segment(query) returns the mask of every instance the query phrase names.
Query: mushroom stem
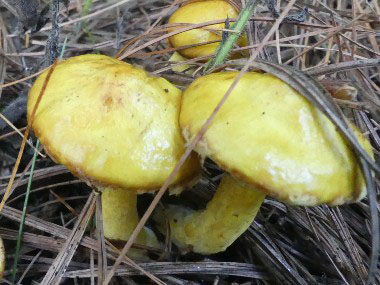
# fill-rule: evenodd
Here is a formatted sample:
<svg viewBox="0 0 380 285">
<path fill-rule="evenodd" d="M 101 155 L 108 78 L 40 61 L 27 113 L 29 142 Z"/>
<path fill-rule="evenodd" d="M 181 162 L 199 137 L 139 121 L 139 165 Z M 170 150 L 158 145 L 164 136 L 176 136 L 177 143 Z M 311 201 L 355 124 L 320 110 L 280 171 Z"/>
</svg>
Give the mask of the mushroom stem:
<svg viewBox="0 0 380 285">
<path fill-rule="evenodd" d="M 116 241 L 127 241 L 140 220 L 139 219 L 136 206 L 137 204 L 137 196 L 136 192 L 122 189 L 105 188 L 102 193 L 102 208 L 103 220 L 104 234 L 106 238 Z M 155 247 L 159 247 L 159 243 L 156 238 L 155 234 L 148 228 L 144 227 L 144 230 L 141 231 L 136 241 L 137 244 Z"/>
<path fill-rule="evenodd" d="M 266 195 L 251 186 L 242 184 L 229 175 L 225 175 L 222 180 L 212 200 L 207 204 L 206 209 L 197 211 L 178 206 L 169 206 L 165 212 L 170 224 L 171 238 L 175 245 L 181 250 L 186 251 L 191 250 L 198 253 L 205 254 L 211 254 L 223 251 L 237 239 L 250 225 L 253 221 Z M 163 217 L 166 216 L 157 214 L 155 218 L 159 220 L 160 230 L 164 229 Z"/>
</svg>

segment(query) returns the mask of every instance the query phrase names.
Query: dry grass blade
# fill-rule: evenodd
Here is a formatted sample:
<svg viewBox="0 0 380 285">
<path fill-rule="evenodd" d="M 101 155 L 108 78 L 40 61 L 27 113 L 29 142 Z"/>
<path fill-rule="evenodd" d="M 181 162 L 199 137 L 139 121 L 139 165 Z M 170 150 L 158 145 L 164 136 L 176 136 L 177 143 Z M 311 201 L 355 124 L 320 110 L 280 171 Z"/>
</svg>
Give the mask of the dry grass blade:
<svg viewBox="0 0 380 285">
<path fill-rule="evenodd" d="M 74 208 L 71 207 L 62 197 L 57 194 L 52 190 L 48 191 L 61 203 L 72 213 L 76 216 L 80 216 L 79 215 Z"/>
<path fill-rule="evenodd" d="M 117 58 L 121 57 L 128 47 L 131 46 L 132 49 L 139 43 L 142 38 L 150 33 L 157 24 L 161 21 L 163 17 L 167 15 L 170 9 L 171 9 L 181 1 L 178 0 L 173 1 L 168 8 L 164 9 L 161 16 L 140 36 L 125 45 L 115 56 Z"/>
<path fill-rule="evenodd" d="M 55 252 L 61 251 L 64 241 L 68 240 L 72 232 L 68 229 L 63 227 L 43 220 L 27 214 L 25 224 L 26 225 L 50 234 L 61 239 L 47 237 L 28 233 L 24 234 L 24 241 L 37 248 Z M 165 284 L 163 282 L 142 268 L 137 264 L 127 257 L 126 256 L 124 261 L 136 270 L 141 271 L 141 275 L 146 275 L 153 281 L 158 284 Z M 0 215 L 16 221 L 21 221 L 22 212 L 7 206 L 6 205 Z M 98 246 L 99 241 L 86 236 L 80 240 L 80 245 L 81 245 L 89 249 L 97 251 L 99 247 Z M 0 233 L 4 238 L 16 240 L 17 236 L 17 231 L 13 231 L 2 229 L 0 227 Z M 105 246 L 105 250 L 114 254 L 118 254 L 120 252 L 110 244 Z M 107 257 L 114 259 L 113 255 L 107 254 Z"/>
<path fill-rule="evenodd" d="M 60 238 L 67 239 L 70 234 L 70 230 L 61 226 L 59 226 L 53 223 L 48 222 L 42 219 L 35 217 L 31 215 L 27 214 L 25 221 L 25 225 L 30 226 L 34 228 L 53 235 Z M 3 210 L 0 215 L 12 220 L 17 221 L 21 221 L 22 212 L 16 209 L 12 208 L 8 206 L 4 206 Z M 92 248 L 96 250 L 96 240 L 91 240 L 91 242 L 87 242 L 86 245 L 87 247 Z"/>
<path fill-rule="evenodd" d="M 360 68 L 364 68 L 375 67 L 380 65 L 380 59 L 362 59 L 364 60 L 359 60 L 342 62 L 334 64 L 330 64 L 327 66 L 313 68 L 313 69 L 305 72 L 311 76 L 316 76 L 339 72 L 341 71 L 345 71 Z"/>
<path fill-rule="evenodd" d="M 368 278 L 366 282 L 367 285 L 373 284 L 375 280 L 377 272 L 379 271 L 378 266 L 380 237 L 379 230 L 380 232 L 379 226 L 378 205 L 375 184 L 374 186 L 373 176 L 371 171 L 362 158 L 360 160 L 363 170 L 367 186 L 369 204 L 370 208 L 371 226 L 371 252 L 368 273 Z"/>
<path fill-rule="evenodd" d="M 177 29 L 164 35 L 160 36 L 141 45 L 133 49 L 127 51 L 119 56 L 118 59 L 122 60 L 139 51 L 155 43 L 159 42 L 172 36 L 175 35 L 188 31 L 195 29 L 204 27 L 216 24 L 223 22 L 222 20 L 215 20 L 213 21 L 209 21 L 198 24 L 187 24 L 185 27 Z M 234 19 L 229 20 L 232 22 Z"/>
<path fill-rule="evenodd" d="M 28 80 L 36 77 L 41 74 L 49 68 L 51 67 L 49 67 L 47 68 L 42 70 L 29 76 L 24 77 L 21 79 L 10 82 L 3 84 L 0 85 L 0 88 L 4 88 L 12 86 L 16 84 L 21 83 Z"/>
<path fill-rule="evenodd" d="M 58 61 L 55 61 L 51 68 L 50 68 L 42 87 L 42 88 L 38 97 L 36 101 L 36 103 L 32 111 L 31 118 L 32 119 L 28 122 L 28 126 L 24 134 L 23 140 L 20 148 L 16 163 L 13 169 L 11 177 L 4 195 L 0 204 L 0 212 L 1 212 L 10 194 L 15 177 L 17 173 L 18 169 L 24 150 L 29 133 L 30 132 L 34 117 L 37 109 L 48 85 L 50 78 L 54 71 L 56 65 L 57 65 Z"/>
<path fill-rule="evenodd" d="M 36 254 L 38 255 L 35 255 L 30 263 L 21 276 L 18 282 L 17 281 L 17 285 L 21 285 L 23 283 L 21 283 L 23 279 L 26 275 L 30 269 L 36 261 L 40 256 L 42 252 L 42 250 L 41 250 Z"/>
<path fill-rule="evenodd" d="M 4 115 L 0 113 L 0 119 L 4 120 L 11 128 L 15 130 L 15 132 L 21 136 L 23 139 L 24 135 L 21 133 L 22 132 L 18 130 Z M 44 155 L 39 151 L 27 140 L 26 143 L 32 148 L 36 151 L 37 151 L 40 156 L 45 158 L 46 156 Z"/>
<path fill-rule="evenodd" d="M 338 207 L 337 209 L 329 209 L 330 216 L 334 223 L 336 227 L 338 233 L 346 248 L 346 251 L 351 259 L 355 269 L 352 273 L 355 279 L 355 282 L 359 284 L 363 284 L 366 278 L 368 273 L 364 265 L 364 263 L 360 256 L 358 248 L 356 243 L 354 243 L 353 239 L 350 232 L 347 224 L 344 220 Z"/>
<path fill-rule="evenodd" d="M 95 209 L 96 201 L 94 193 L 91 194 L 86 203 L 70 235 L 59 253 L 43 279 L 41 285 L 55 284 L 59 284 L 76 250 L 79 245 L 85 230 L 86 230 L 86 226 L 93 215 Z"/>
<path fill-rule="evenodd" d="M 62 239 L 67 240 L 71 233 L 71 230 L 58 225 L 33 216 L 28 214 L 26 215 L 25 224 L 26 225 L 38 230 L 48 233 L 54 236 Z M 7 206 L 6 205 L 0 215 L 12 220 L 17 221 L 17 222 L 21 221 L 22 212 L 16 209 Z M 87 236 L 85 236 L 80 242 L 81 245 L 87 248 L 97 251 L 98 247 L 97 245 L 98 241 Z M 106 246 L 107 251 L 114 253 L 118 253 L 119 251 L 110 246 Z M 112 257 L 109 254 L 108 257 Z"/>
<path fill-rule="evenodd" d="M 306 49 L 300 53 L 285 62 L 284 64 L 288 64 L 292 62 L 294 60 L 300 57 L 310 51 L 316 47 L 320 46 L 320 45 L 328 40 L 335 35 L 341 32 L 345 29 L 350 27 L 355 24 L 356 24 L 357 21 L 365 15 L 362 14 L 357 17 L 350 22 L 344 25 L 335 31 L 330 33 L 323 39 L 314 44 L 310 47 Z"/>
<path fill-rule="evenodd" d="M 256 267 L 251 264 L 228 262 L 153 262 L 151 263 L 140 263 L 139 266 L 152 273 L 158 275 L 165 275 L 169 272 L 172 274 L 196 274 L 237 276 L 267 280 L 271 280 L 270 276 L 266 274 Z M 90 275 L 90 269 L 66 272 L 63 277 L 73 278 L 77 277 L 82 278 L 88 278 Z M 117 269 L 115 276 L 126 276 L 141 275 L 142 273 L 137 270 L 126 267 Z"/>
<path fill-rule="evenodd" d="M 251 233 L 250 238 L 253 239 L 256 249 L 256 253 L 264 260 L 270 261 L 270 266 L 267 267 L 274 276 L 284 284 L 288 283 L 293 284 L 307 285 L 308 283 L 300 276 L 298 272 L 293 269 L 285 259 L 284 257 L 276 247 L 267 235 L 257 233 L 251 228 L 247 230 Z"/>
<path fill-rule="evenodd" d="M 324 251 L 329 260 L 334 267 L 336 271 L 344 282 L 344 283 L 348 285 L 349 284 L 346 279 L 344 275 L 340 270 L 329 253 L 325 248 Z M 319 243 L 321 240 L 318 233 L 317 232 L 315 226 L 314 226 L 309 214 L 309 212 L 307 208 L 305 208 L 305 210 L 307 217 L 309 223 L 312 229 L 313 233 Z M 333 255 L 336 256 L 338 256 L 338 254 Z M 306 224 L 304 225 L 306 229 Z M 300 220 L 302 221 L 302 217 Z"/>
<path fill-rule="evenodd" d="M 22 241 L 27 244 L 31 247 L 32 247 L 53 252 L 59 252 L 59 251 L 62 246 L 64 242 L 64 240 L 55 238 L 38 235 L 32 233 L 24 232 Z M 0 234 L 4 240 L 17 240 L 18 236 L 18 231 L 6 229 L 7 228 L 0 228 Z"/>
<path fill-rule="evenodd" d="M 165 285 L 166 283 L 162 281 L 158 278 L 148 271 L 146 270 L 134 261 L 128 257 L 126 255 L 124 258 L 124 262 L 130 266 L 131 267 L 140 272 L 141 275 L 144 275 L 151 279 L 151 281 L 152 281 L 158 285 Z M 111 244 L 109 242 L 108 244 L 113 250 L 119 254 L 120 254 L 120 251 Z"/>
<path fill-rule="evenodd" d="M 302 38 L 314 36 L 319 35 L 326 33 L 331 33 L 339 31 L 339 27 L 330 27 L 332 28 L 303 33 L 305 34 L 293 36 L 285 37 L 278 40 L 278 43 L 286 42 L 294 40 L 298 40 Z M 133 52 L 133 57 L 141 57 L 164 53 L 167 52 L 176 51 L 188 48 L 207 44 L 216 42 L 220 41 L 211 41 L 207 42 L 189 45 L 177 48 L 168 48 L 164 50 L 148 52 L 149 53 L 141 53 Z M 233 51 L 238 51 L 251 50 L 258 47 L 261 44 L 252 44 L 254 45 L 249 45 L 242 47 L 237 47 L 231 50 Z M 202 57 L 191 59 L 183 62 L 185 63 L 190 62 L 196 60 L 202 60 L 211 58 L 211 56 L 202 56 Z M 277 44 L 276 40 L 267 41 L 267 45 L 272 44 Z M 214 21 L 212 22 L 206 22 L 202 24 L 211 23 L 218 23 L 221 21 Z M 140 36 L 135 39 L 130 42 L 140 39 Z M 132 58 L 132 54 L 128 55 L 128 57 Z M 153 73 L 160 73 L 160 71 L 156 71 Z M 234 22 L 234 18 L 229 21 Z M 155 41 L 157 40 L 152 40 Z"/>
<path fill-rule="evenodd" d="M 34 181 L 49 177 L 50 177 L 62 174 L 67 173 L 67 169 L 61 166 L 52 166 L 54 167 L 49 167 L 44 169 L 36 170 L 35 174 L 34 178 L 33 176 Z M 30 174 L 29 170 L 32 162 L 31 160 L 30 162 L 27 166 L 22 173 L 15 175 L 19 178 L 18 179 L 14 184 L 11 190 L 12 191 L 16 188 L 25 185 L 27 182 L 27 178 L 25 178 L 25 176 Z M 0 190 L 0 195 L 5 193 L 6 189 L 6 188 Z M 6 179 L 10 178 L 7 175 L 6 177 L 2 177 L 2 179 Z"/>
</svg>

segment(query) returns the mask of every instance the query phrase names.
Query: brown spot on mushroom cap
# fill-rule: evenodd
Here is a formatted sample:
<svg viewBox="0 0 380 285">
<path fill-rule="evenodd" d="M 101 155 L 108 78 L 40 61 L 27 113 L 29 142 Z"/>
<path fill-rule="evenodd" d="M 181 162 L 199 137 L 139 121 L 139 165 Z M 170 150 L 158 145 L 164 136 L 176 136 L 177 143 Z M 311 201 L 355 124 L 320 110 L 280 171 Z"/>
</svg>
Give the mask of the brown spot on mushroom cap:
<svg viewBox="0 0 380 285">
<path fill-rule="evenodd" d="M 104 105 L 109 106 L 111 106 L 113 102 L 113 100 L 112 96 L 106 96 L 104 101 Z"/>
</svg>

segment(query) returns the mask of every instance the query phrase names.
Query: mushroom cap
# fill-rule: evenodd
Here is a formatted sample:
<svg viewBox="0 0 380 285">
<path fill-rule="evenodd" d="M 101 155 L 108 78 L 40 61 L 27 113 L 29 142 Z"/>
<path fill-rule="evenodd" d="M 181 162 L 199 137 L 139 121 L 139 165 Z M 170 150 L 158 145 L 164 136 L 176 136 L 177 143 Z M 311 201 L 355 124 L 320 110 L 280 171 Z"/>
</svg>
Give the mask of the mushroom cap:
<svg viewBox="0 0 380 285">
<path fill-rule="evenodd" d="M 2 279 L 5 268 L 5 251 L 2 238 L 0 236 L 0 280 Z"/>
<path fill-rule="evenodd" d="M 232 5 L 225 1 L 216 0 L 192 2 L 179 8 L 169 19 L 169 24 L 182 23 L 198 24 L 199 23 L 215 20 L 224 20 L 228 18 L 236 18 L 239 13 Z M 219 41 L 222 39 L 221 32 L 210 31 L 206 29 L 220 29 L 225 28 L 225 23 L 212 25 L 199 29 L 195 29 L 175 35 L 169 38 L 169 42 L 172 47 L 181 47 L 187 45 L 199 44 L 211 41 Z M 193 58 L 201 56 L 205 56 L 214 54 L 220 42 L 213 43 L 180 50 L 177 50 L 181 55 L 188 58 Z M 245 35 L 240 37 L 237 43 L 239 46 L 243 46 L 247 45 L 247 39 Z"/>
<path fill-rule="evenodd" d="M 206 133 L 196 147 L 197 152 L 212 159 L 221 167 L 246 183 L 258 186 L 271 196 L 291 204 L 308 206 L 322 204 L 338 205 L 362 199 L 367 194 L 362 172 L 353 151 L 332 122 L 302 96 L 284 82 L 269 74 L 250 72 L 243 76 L 228 99 L 217 114 Z M 220 72 L 198 78 L 184 91 L 180 117 L 180 124 L 185 138 L 188 142 L 195 136 L 231 85 L 238 73 L 234 72 Z M 352 126 L 358 141 L 373 158 L 370 144 L 356 128 Z"/>
<path fill-rule="evenodd" d="M 106 186 L 134 190 L 141 192 L 154 191 L 162 185 L 174 168 L 184 151 L 184 140 L 181 134 L 178 121 L 181 96 L 181 91 L 164 79 L 150 76 L 143 70 L 110 57 L 99 55 L 85 55 L 71 58 L 60 63 L 55 68 L 34 118 L 33 125 L 34 132 L 41 141 L 49 154 L 57 162 L 63 164 L 73 173 L 92 186 L 102 188 Z M 186 183 L 198 175 L 199 163 L 196 155 L 191 155 L 175 179 L 173 184 Z M 45 72 L 38 77 L 30 91 L 27 106 L 29 120 L 47 74 Z"/>
</svg>

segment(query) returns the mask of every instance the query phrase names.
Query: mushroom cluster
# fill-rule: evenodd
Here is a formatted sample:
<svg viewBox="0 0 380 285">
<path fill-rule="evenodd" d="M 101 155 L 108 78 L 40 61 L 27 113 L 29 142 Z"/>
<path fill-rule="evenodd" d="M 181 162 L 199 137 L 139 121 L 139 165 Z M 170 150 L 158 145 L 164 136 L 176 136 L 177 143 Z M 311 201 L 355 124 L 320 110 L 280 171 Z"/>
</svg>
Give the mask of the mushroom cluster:
<svg viewBox="0 0 380 285">
<path fill-rule="evenodd" d="M 142 70 L 128 64 L 106 56 L 96 55 L 85 55 L 68 59 L 57 65 L 33 120 L 33 130 L 53 160 L 64 165 L 73 173 L 95 189 L 102 191 L 105 236 L 111 240 L 126 241 L 139 221 L 136 209 L 137 193 L 153 192 L 163 184 L 184 152 L 185 144 L 193 139 L 236 77 L 238 72 L 221 72 L 199 77 L 183 93 L 165 79 L 152 77 Z M 162 232 L 166 232 L 166 220 L 170 223 L 172 240 L 180 250 L 209 254 L 223 251 L 247 229 L 255 217 L 266 194 L 292 205 L 312 206 L 321 204 L 336 205 L 358 201 L 366 195 L 366 189 L 361 169 L 353 152 L 346 141 L 327 117 L 287 84 L 271 75 L 253 72 L 248 72 L 243 76 L 195 149 L 200 158 L 193 152 L 173 182 L 172 188 L 183 188 L 200 175 L 200 160 L 209 157 L 226 172 L 213 198 L 204 210 L 195 211 L 181 206 L 166 205 L 164 212 L 156 212 L 155 217 Z M 28 114 L 29 119 L 46 76 L 46 71 L 36 81 L 29 93 Z M 151 229 L 144 228 L 137 240 L 140 245 L 160 246 Z M 359 142 L 369 154 L 373 156 L 369 142 L 352 126 Z"/>
</svg>

